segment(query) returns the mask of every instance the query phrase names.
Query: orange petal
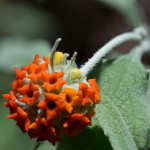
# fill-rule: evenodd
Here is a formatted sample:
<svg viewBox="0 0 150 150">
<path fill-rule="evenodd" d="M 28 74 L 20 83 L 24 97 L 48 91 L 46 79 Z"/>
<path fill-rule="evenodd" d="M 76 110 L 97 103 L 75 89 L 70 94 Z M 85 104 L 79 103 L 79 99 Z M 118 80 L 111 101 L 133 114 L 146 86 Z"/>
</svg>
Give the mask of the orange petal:
<svg viewBox="0 0 150 150">
<path fill-rule="evenodd" d="M 70 103 L 67 103 L 66 101 L 65 108 L 70 114 L 72 112 L 73 108 Z"/>
<path fill-rule="evenodd" d="M 5 99 L 9 100 L 10 98 L 10 94 L 4 94 L 2 95 Z"/>
<path fill-rule="evenodd" d="M 39 128 L 36 122 L 33 122 L 29 127 L 28 129 L 33 129 L 38 130 Z"/>
<path fill-rule="evenodd" d="M 40 61 L 39 60 L 40 56 L 37 54 L 36 53 L 33 63 L 36 64 Z"/>
<path fill-rule="evenodd" d="M 81 98 L 80 100 L 79 96 L 74 96 L 72 99 L 71 104 L 72 106 L 76 106 L 80 104 L 81 102 Z"/>
<path fill-rule="evenodd" d="M 17 89 L 18 92 L 22 95 L 24 95 L 30 91 L 29 88 L 30 87 L 26 84 L 20 88 Z"/>
<path fill-rule="evenodd" d="M 37 100 L 39 95 L 39 91 L 34 91 L 33 93 L 33 97 L 30 98 L 30 104 L 33 105 L 36 101 Z"/>
<path fill-rule="evenodd" d="M 21 86 L 23 81 L 20 79 L 16 80 L 15 79 L 12 83 L 13 92 L 14 91 L 16 91 L 18 87 L 19 88 Z"/>
<path fill-rule="evenodd" d="M 64 75 L 64 72 L 59 72 L 58 74 L 57 72 L 57 77 L 60 78 Z"/>
<path fill-rule="evenodd" d="M 75 89 L 68 88 L 64 88 L 64 92 L 70 96 L 73 97 L 77 95 L 77 93 Z"/>
<path fill-rule="evenodd" d="M 79 89 L 81 90 L 85 90 L 89 87 L 88 86 L 86 83 L 80 82 L 79 82 Z"/>
<path fill-rule="evenodd" d="M 10 115 L 9 115 L 5 118 L 13 119 L 17 121 L 19 117 L 17 113 L 15 113 Z"/>
<path fill-rule="evenodd" d="M 30 123 L 30 119 L 26 118 L 24 121 L 25 130 L 28 131 L 29 129 Z"/>
<path fill-rule="evenodd" d="M 11 101 L 10 99 L 9 103 L 12 107 L 13 109 L 17 110 L 17 103 L 16 105 L 15 101 Z"/>
<path fill-rule="evenodd" d="M 55 87 L 53 84 L 49 84 L 48 82 L 45 83 L 41 86 L 46 89 L 48 92 L 53 90 Z"/>
<path fill-rule="evenodd" d="M 17 110 L 18 115 L 22 117 L 22 118 L 26 118 L 27 117 L 27 113 L 20 107 L 18 107 Z"/>
<path fill-rule="evenodd" d="M 100 98 L 100 94 L 98 93 L 95 94 L 95 99 L 100 102 L 101 101 Z"/>
<path fill-rule="evenodd" d="M 23 96 L 23 97 L 19 99 L 19 101 L 27 103 L 29 106 L 30 104 L 30 98 L 26 95 Z"/>
<path fill-rule="evenodd" d="M 39 87 L 35 85 L 32 81 L 30 81 L 29 88 L 31 91 L 36 91 Z"/>
<path fill-rule="evenodd" d="M 87 103 L 92 103 L 92 99 L 91 101 L 88 97 L 84 98 L 83 98 L 81 102 L 82 107 L 83 106 Z"/>
<path fill-rule="evenodd" d="M 43 57 L 44 62 L 45 61 L 48 61 L 49 63 L 49 59 L 47 57 Z"/>
<path fill-rule="evenodd" d="M 41 72 L 42 70 L 46 71 L 48 66 L 49 62 L 46 62 L 38 66 L 41 68 Z"/>
<path fill-rule="evenodd" d="M 27 66 L 22 66 L 21 68 L 24 72 L 24 70 L 28 72 L 30 70 L 30 66 L 29 65 Z"/>
<path fill-rule="evenodd" d="M 10 108 L 10 106 L 9 102 L 6 102 L 4 103 L 5 107 Z"/>
<path fill-rule="evenodd" d="M 38 107 L 42 109 L 46 109 L 47 105 L 47 102 L 45 100 L 41 100 L 37 106 Z"/>
<path fill-rule="evenodd" d="M 47 109 L 46 112 L 47 117 L 47 121 L 48 121 L 54 118 L 58 115 L 55 110 L 51 110 Z"/>
<path fill-rule="evenodd" d="M 35 81 L 36 83 L 37 79 L 37 75 L 34 73 L 32 73 L 28 75 L 27 78 L 29 78 Z"/>
<path fill-rule="evenodd" d="M 15 95 L 14 95 L 13 91 L 10 91 L 10 100 L 11 100 L 15 101 L 16 99 Z"/>
<path fill-rule="evenodd" d="M 50 101 L 56 102 L 59 98 L 59 96 L 51 93 L 45 93 L 44 95 L 45 99 L 47 102 Z"/>
<path fill-rule="evenodd" d="M 66 104 L 64 100 L 61 99 L 61 100 L 55 102 L 56 106 L 56 111 L 58 112 L 62 112 L 65 108 Z"/>
<path fill-rule="evenodd" d="M 49 82 L 50 74 L 46 73 L 48 72 L 42 71 L 41 74 L 42 74 L 42 78 L 44 82 Z"/>
<path fill-rule="evenodd" d="M 26 74 L 26 72 L 24 71 L 22 71 L 18 69 L 16 67 L 14 68 L 15 74 L 15 76 L 16 80 L 25 78 Z"/>
<path fill-rule="evenodd" d="M 47 126 L 47 123 L 45 118 L 41 118 L 40 120 L 41 124 Z"/>
<path fill-rule="evenodd" d="M 91 87 L 98 92 L 100 92 L 100 90 L 96 82 L 96 81 L 95 77 L 94 79 L 90 79 L 88 80 Z"/>
<path fill-rule="evenodd" d="M 66 101 L 66 93 L 62 92 L 60 92 L 59 95 L 60 98 Z"/>
<path fill-rule="evenodd" d="M 58 89 L 56 90 L 60 89 L 60 87 L 64 85 L 65 83 L 66 85 L 66 81 L 62 80 L 63 79 L 58 79 L 56 83 L 55 84 L 55 89 Z"/>
</svg>

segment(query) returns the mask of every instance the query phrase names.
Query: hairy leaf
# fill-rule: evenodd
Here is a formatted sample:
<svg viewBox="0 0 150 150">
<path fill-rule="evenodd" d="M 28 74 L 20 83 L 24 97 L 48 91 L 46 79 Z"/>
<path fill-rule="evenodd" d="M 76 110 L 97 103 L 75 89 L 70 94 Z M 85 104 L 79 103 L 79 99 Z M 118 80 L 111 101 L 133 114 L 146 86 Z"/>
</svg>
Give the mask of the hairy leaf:
<svg viewBox="0 0 150 150">
<path fill-rule="evenodd" d="M 146 93 L 148 82 L 148 74 L 142 65 L 140 61 L 140 47 L 138 47 L 128 55 L 123 56 L 112 62 L 106 62 L 102 67 L 101 71 L 100 78 L 98 78 L 98 83 L 100 87 L 101 91 L 101 103 L 96 106 L 97 119 L 100 125 L 103 129 L 105 133 L 109 138 L 112 145 L 115 150 L 137 149 L 135 143 L 139 149 L 143 149 L 147 148 L 149 140 L 148 136 L 150 129 L 150 108 L 146 100 Z"/>
</svg>

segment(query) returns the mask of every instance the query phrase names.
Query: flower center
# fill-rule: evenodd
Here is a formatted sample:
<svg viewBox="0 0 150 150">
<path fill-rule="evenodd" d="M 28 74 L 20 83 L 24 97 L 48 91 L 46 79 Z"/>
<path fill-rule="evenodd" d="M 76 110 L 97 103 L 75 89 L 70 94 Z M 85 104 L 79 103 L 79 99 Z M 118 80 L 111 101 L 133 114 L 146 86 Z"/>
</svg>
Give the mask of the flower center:
<svg viewBox="0 0 150 150">
<path fill-rule="evenodd" d="M 56 105 L 53 101 L 49 101 L 47 104 L 47 107 L 51 110 L 53 110 L 56 106 Z"/>
<path fill-rule="evenodd" d="M 48 128 L 44 125 L 40 125 L 40 129 L 43 131 L 44 131 Z"/>
<path fill-rule="evenodd" d="M 29 91 L 27 94 L 29 98 L 33 97 L 33 91 Z"/>
<path fill-rule="evenodd" d="M 48 82 L 51 84 L 55 84 L 57 81 L 57 79 L 55 78 L 52 79 Z"/>
<path fill-rule="evenodd" d="M 66 95 L 66 99 L 69 104 L 71 101 L 71 99 L 69 95 Z"/>
</svg>

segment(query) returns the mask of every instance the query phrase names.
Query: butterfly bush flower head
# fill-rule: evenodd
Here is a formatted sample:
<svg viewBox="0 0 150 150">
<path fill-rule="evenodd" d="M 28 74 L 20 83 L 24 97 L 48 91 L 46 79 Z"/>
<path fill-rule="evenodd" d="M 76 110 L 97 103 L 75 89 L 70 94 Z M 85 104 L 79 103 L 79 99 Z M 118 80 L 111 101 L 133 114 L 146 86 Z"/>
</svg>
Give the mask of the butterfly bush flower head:
<svg viewBox="0 0 150 150">
<path fill-rule="evenodd" d="M 10 115 L 6 118 L 13 119 L 16 121 L 17 126 L 19 126 L 23 133 L 27 132 L 31 138 L 37 138 L 37 142 L 47 140 L 54 145 L 56 141 L 62 142 L 61 135 L 63 134 L 67 134 L 73 137 L 83 130 L 87 125 L 91 125 L 91 118 L 94 114 L 94 107 L 96 103 L 100 102 L 100 90 L 96 82 L 96 79 L 89 79 L 87 82 L 86 76 L 81 73 L 80 69 L 76 68 L 75 60 L 77 53 L 75 52 L 71 60 L 67 60 L 68 54 L 55 51 L 60 39 L 58 39 L 55 44 L 51 52 L 48 57 L 39 58 L 41 57 L 36 54 L 33 62 L 26 66 L 21 67 L 22 70 L 15 68 L 15 79 L 12 83 L 12 91 L 8 94 L 3 94 L 3 97 L 8 100 L 8 101 L 3 104 L 10 109 Z"/>
</svg>

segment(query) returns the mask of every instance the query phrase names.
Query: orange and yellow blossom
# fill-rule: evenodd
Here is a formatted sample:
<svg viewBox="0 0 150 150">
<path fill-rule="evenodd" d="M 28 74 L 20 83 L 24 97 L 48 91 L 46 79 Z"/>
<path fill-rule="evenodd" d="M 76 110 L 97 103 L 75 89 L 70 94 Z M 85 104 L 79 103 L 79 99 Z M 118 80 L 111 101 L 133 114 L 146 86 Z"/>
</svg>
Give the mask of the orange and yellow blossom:
<svg viewBox="0 0 150 150">
<path fill-rule="evenodd" d="M 76 66 L 74 61 L 75 55 L 70 61 L 66 61 L 67 55 L 60 52 L 55 52 L 52 59 L 50 55 L 50 62 L 48 57 L 39 58 L 41 57 L 36 54 L 34 61 L 27 66 L 23 66 L 21 71 L 15 67 L 15 79 L 12 83 L 12 91 L 8 94 L 3 94 L 3 97 L 9 101 L 3 104 L 10 109 L 10 114 L 7 118 L 15 120 L 23 133 L 27 132 L 31 138 L 37 138 L 37 142 L 47 140 L 54 145 L 56 141 L 62 142 L 61 135 L 64 133 L 74 137 L 75 136 L 84 129 L 87 125 L 91 125 L 91 118 L 94 114 L 94 105 L 99 101 L 100 103 L 100 90 L 97 84 L 95 79 L 88 80 L 89 82 L 86 81 L 86 77 L 82 75 L 79 69 L 74 67 Z"/>
</svg>

